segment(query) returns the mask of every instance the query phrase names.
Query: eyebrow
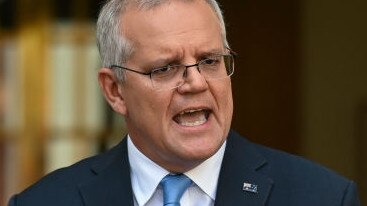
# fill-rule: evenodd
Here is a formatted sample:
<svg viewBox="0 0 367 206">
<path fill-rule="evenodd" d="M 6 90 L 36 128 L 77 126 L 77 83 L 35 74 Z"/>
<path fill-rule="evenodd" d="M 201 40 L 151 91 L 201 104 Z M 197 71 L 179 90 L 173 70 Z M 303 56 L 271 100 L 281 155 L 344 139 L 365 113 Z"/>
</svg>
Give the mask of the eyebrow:
<svg viewBox="0 0 367 206">
<path fill-rule="evenodd" d="M 178 63 L 184 58 L 183 54 L 179 53 L 177 53 L 172 55 L 168 55 L 165 57 L 157 57 L 157 59 L 154 59 L 148 63 L 147 67 L 145 67 L 143 68 L 149 70 L 149 69 L 161 67 L 173 62 L 177 62 Z M 224 52 L 222 48 L 215 48 L 211 49 L 202 51 L 196 51 L 194 55 L 196 59 L 198 59 L 215 55 L 223 54 L 223 52 Z"/>
<path fill-rule="evenodd" d="M 159 67 L 164 66 L 168 64 L 173 62 L 177 62 L 177 63 L 184 58 L 184 54 L 181 52 L 174 52 L 170 53 L 170 50 L 167 50 L 167 53 L 160 56 L 156 57 L 156 59 L 151 59 L 153 60 L 149 62 L 150 66 L 151 67 Z M 152 68 L 147 68 L 147 69 L 151 69 Z"/>
<path fill-rule="evenodd" d="M 150 67 L 157 67 L 164 66 L 169 63 L 171 62 L 178 61 L 176 60 L 181 59 L 177 56 L 179 55 L 173 55 L 169 57 L 168 56 L 166 57 L 157 57 L 159 58 L 152 60 L 150 63 L 149 61 Z"/>
<path fill-rule="evenodd" d="M 223 54 L 224 50 L 223 52 L 223 49 L 215 48 L 216 49 L 212 49 L 205 51 L 201 52 L 199 51 L 196 56 L 198 57 L 202 57 L 214 55 Z"/>
</svg>

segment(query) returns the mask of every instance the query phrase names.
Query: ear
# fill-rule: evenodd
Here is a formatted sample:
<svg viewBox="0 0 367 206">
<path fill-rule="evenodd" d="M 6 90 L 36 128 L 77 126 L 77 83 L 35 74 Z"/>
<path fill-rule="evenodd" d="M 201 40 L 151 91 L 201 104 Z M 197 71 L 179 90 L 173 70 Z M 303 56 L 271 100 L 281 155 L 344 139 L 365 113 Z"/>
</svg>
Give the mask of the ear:
<svg viewBox="0 0 367 206">
<path fill-rule="evenodd" d="M 99 84 L 104 94 L 105 98 L 109 104 L 110 104 L 114 111 L 115 111 L 120 114 L 125 115 L 126 113 L 126 105 L 123 97 L 123 93 L 121 88 L 122 86 L 120 81 L 116 79 L 116 78 L 113 71 L 111 69 L 107 68 L 103 68 L 98 72 L 98 76 Z"/>
</svg>

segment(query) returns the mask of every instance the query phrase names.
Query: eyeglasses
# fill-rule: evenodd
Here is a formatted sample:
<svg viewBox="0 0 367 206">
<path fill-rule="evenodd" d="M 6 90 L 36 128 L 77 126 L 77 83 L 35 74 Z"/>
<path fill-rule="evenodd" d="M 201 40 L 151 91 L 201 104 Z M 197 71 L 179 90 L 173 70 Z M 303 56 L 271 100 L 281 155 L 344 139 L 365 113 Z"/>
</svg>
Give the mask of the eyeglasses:
<svg viewBox="0 0 367 206">
<path fill-rule="evenodd" d="M 231 52 L 231 54 L 215 55 L 201 60 L 195 64 L 189 65 L 169 65 L 153 69 L 149 72 L 143 72 L 128 68 L 117 65 L 111 65 L 110 68 L 118 68 L 137 73 L 143 75 L 149 76 L 152 84 L 152 88 L 159 90 L 166 90 L 173 89 L 179 87 L 184 84 L 185 80 L 187 76 L 187 69 L 191 67 L 196 67 L 200 74 L 207 80 L 222 79 L 231 76 L 234 72 L 234 55 L 236 54 Z"/>
</svg>

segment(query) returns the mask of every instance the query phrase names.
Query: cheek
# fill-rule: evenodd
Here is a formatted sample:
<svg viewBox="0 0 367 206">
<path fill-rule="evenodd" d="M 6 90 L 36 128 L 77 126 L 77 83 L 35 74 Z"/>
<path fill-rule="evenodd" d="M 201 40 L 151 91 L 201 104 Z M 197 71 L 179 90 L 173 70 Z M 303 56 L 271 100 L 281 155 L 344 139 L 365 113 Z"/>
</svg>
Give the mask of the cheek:
<svg viewBox="0 0 367 206">
<path fill-rule="evenodd" d="M 146 102 L 144 103 L 148 111 L 147 112 L 154 114 L 154 116 L 158 117 L 162 117 L 166 116 L 170 106 L 171 100 L 171 96 L 169 95 L 164 94 L 160 94 L 156 92 L 157 93 L 152 93 L 152 94 L 148 96 L 150 97 L 145 99 Z"/>
<path fill-rule="evenodd" d="M 223 102 L 220 109 L 223 116 L 224 122 L 225 127 L 230 127 L 232 119 L 233 111 L 233 102 L 232 93 L 227 91 L 229 93 L 227 93 L 228 95 L 224 97 L 222 97 L 222 100 Z"/>
<path fill-rule="evenodd" d="M 216 99 L 218 102 L 219 115 L 219 119 L 218 122 L 219 120 L 227 133 L 231 125 L 233 113 L 233 101 L 231 85 L 229 82 L 228 84 L 226 84 L 218 91 Z"/>
<path fill-rule="evenodd" d="M 213 85 L 212 90 L 213 92 L 218 105 L 218 107 L 223 113 L 224 111 L 224 115 L 229 114 L 231 115 L 232 114 L 233 106 L 233 101 L 231 84 L 230 79 L 228 82 L 224 82 L 221 84 Z"/>
<path fill-rule="evenodd" d="M 228 107 L 232 112 L 233 108 L 233 97 L 232 92 L 231 85 L 230 85 L 227 92 L 228 96 L 227 100 L 228 98 Z"/>
<path fill-rule="evenodd" d="M 168 110 L 170 103 L 170 97 L 164 94 L 160 94 L 156 92 L 149 91 L 145 93 L 135 93 L 134 98 L 130 98 L 129 105 L 127 105 L 128 114 L 132 115 L 137 118 L 142 122 L 136 122 L 141 124 L 145 121 L 148 126 L 155 127 L 159 127 L 164 122 L 168 115 Z"/>
</svg>

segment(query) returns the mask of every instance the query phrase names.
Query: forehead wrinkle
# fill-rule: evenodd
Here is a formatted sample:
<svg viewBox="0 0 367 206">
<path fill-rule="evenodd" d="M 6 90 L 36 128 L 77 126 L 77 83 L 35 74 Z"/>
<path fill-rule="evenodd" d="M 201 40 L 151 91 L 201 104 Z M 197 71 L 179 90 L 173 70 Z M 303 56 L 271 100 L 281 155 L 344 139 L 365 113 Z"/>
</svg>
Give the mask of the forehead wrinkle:
<svg viewBox="0 0 367 206">
<path fill-rule="evenodd" d="M 185 48 L 181 48 L 175 52 L 174 49 L 170 49 L 168 48 L 164 49 L 167 53 L 168 55 L 164 58 L 158 59 L 157 62 L 161 60 L 162 63 L 171 61 L 184 62 L 193 63 L 189 61 L 197 61 L 204 57 L 205 57 L 213 55 L 223 54 L 224 52 L 222 47 L 212 47 L 208 48 L 202 47 L 190 47 L 185 50 Z"/>
<path fill-rule="evenodd" d="M 155 49 L 155 50 L 154 54 L 149 57 L 150 59 L 156 63 L 169 63 L 173 61 L 178 61 L 184 58 L 184 49 L 179 48 L 179 49 L 172 48 L 166 47 L 162 47 Z"/>
<path fill-rule="evenodd" d="M 191 62 L 203 57 L 203 56 L 216 53 L 221 53 L 223 49 L 222 39 L 220 33 L 220 27 L 218 22 L 212 22 L 209 24 L 215 24 L 215 30 L 203 36 L 202 31 L 206 25 L 199 24 L 187 31 L 186 28 L 174 27 L 178 29 L 168 30 L 164 27 L 160 27 L 163 22 L 156 22 L 152 25 L 146 25 L 149 27 L 141 27 L 137 25 L 131 25 L 132 22 L 135 21 L 134 16 L 141 12 L 147 12 L 148 15 L 141 19 L 141 21 L 150 20 L 151 15 L 155 16 L 154 14 L 159 7 L 154 8 L 153 10 L 142 11 L 136 7 L 123 15 L 128 18 L 123 18 L 125 23 L 122 29 L 125 31 L 126 37 L 130 39 L 135 49 L 132 55 L 141 59 L 140 55 L 144 55 L 146 62 L 169 61 Z M 133 32 L 150 34 L 142 41 L 136 38 L 139 37 L 133 35 Z M 220 38 L 219 42 L 213 44 L 213 40 L 210 40 L 213 32 L 218 32 L 219 38 Z M 170 6 L 166 7 L 160 7 L 167 11 L 174 12 Z M 195 43 L 190 39 L 193 35 L 196 36 Z M 138 53 L 141 49 L 137 48 L 145 48 L 143 53 Z M 154 37 L 158 41 L 150 41 L 151 37 Z M 157 38 L 157 35 L 163 35 L 163 38 Z M 174 38 L 181 39 L 178 43 Z M 139 29 L 143 29 L 143 31 L 136 32 Z M 157 27 L 153 26 L 157 23 Z M 198 36 L 194 34 L 198 32 Z M 222 50 L 218 52 L 220 47 Z M 134 27 L 130 28 L 129 29 L 130 25 Z M 172 21 L 167 19 L 166 19 L 166 21 Z M 204 17 L 207 18 L 214 16 Z M 154 30 L 158 28 L 158 30 Z M 186 34 L 190 33 L 190 35 Z"/>
</svg>

